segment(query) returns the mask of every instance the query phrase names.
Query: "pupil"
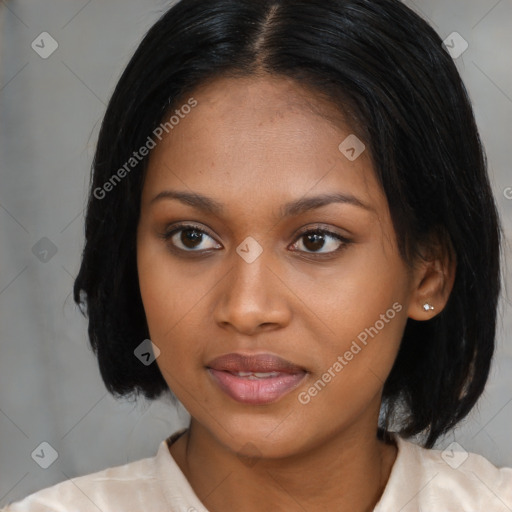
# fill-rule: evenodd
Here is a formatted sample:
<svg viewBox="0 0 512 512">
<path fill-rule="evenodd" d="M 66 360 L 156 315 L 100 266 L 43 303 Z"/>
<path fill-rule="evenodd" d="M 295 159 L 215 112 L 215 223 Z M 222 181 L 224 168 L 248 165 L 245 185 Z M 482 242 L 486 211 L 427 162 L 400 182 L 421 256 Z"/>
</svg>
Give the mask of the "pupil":
<svg viewBox="0 0 512 512">
<path fill-rule="evenodd" d="M 195 246 L 200 244 L 203 235 L 196 230 L 194 229 L 189 229 L 187 230 L 182 231 L 181 240 L 184 245 L 190 248 L 194 248 Z M 192 245 L 188 245 L 191 241 Z M 187 237 L 186 233 L 190 234 Z"/>
<path fill-rule="evenodd" d="M 306 236 L 307 242 L 304 244 L 307 249 L 311 251 L 314 251 L 322 248 L 324 241 L 324 235 L 321 233 L 312 233 Z M 307 243 L 312 240 L 312 244 Z"/>
</svg>

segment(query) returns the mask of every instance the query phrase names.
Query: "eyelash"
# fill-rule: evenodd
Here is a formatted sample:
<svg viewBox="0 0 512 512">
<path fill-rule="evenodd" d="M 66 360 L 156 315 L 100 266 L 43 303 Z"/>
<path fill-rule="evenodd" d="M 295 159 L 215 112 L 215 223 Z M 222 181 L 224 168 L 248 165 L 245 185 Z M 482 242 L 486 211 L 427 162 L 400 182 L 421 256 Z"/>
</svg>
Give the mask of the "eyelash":
<svg viewBox="0 0 512 512">
<path fill-rule="evenodd" d="M 310 234 L 318 234 L 327 235 L 341 242 L 340 246 L 336 249 L 327 253 L 319 253 L 303 251 L 297 251 L 308 256 L 312 256 L 317 259 L 322 259 L 331 258 L 347 247 L 352 241 L 332 231 L 317 226 L 314 228 L 310 228 L 299 233 L 292 245 L 294 245 L 302 238 Z M 183 223 L 173 226 L 171 230 L 170 230 L 160 234 L 159 236 L 169 244 L 171 249 L 175 252 L 191 254 L 199 254 L 218 249 L 208 249 L 201 251 L 189 250 L 185 250 L 177 247 L 171 243 L 171 238 L 177 233 L 181 231 L 196 231 L 201 234 L 205 234 L 213 239 L 213 237 L 207 232 L 196 225 Z"/>
</svg>

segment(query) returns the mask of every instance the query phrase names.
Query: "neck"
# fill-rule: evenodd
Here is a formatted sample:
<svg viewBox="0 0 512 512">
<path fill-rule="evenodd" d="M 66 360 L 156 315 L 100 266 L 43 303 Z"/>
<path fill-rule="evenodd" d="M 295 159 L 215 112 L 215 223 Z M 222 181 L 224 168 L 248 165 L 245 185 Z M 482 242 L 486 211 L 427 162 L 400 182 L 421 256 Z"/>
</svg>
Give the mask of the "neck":
<svg viewBox="0 0 512 512">
<path fill-rule="evenodd" d="M 201 425 L 192 420 L 190 428 L 171 448 L 171 453 L 198 496 L 210 512 L 219 512 L 227 510 L 243 510 L 247 512 L 276 511 L 333 510 L 349 510 L 355 512 L 371 512 L 383 493 L 397 453 L 396 445 L 387 445 L 376 438 L 376 427 L 363 428 L 360 424 L 331 437 L 308 451 L 277 459 L 243 459 L 222 445 Z"/>
</svg>

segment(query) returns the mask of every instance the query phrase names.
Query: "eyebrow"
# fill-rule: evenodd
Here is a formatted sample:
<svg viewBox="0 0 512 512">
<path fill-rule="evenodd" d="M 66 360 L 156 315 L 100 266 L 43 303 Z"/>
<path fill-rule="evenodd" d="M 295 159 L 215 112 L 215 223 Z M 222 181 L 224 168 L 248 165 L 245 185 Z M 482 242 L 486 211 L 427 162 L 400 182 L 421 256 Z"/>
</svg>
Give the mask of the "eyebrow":
<svg viewBox="0 0 512 512">
<path fill-rule="evenodd" d="M 369 211 L 374 211 L 374 209 L 351 194 L 337 193 L 330 193 L 310 197 L 306 197 L 284 204 L 281 208 L 281 217 L 283 218 L 298 215 L 333 203 L 337 203 L 353 205 Z M 185 204 L 196 208 L 205 212 L 220 216 L 224 211 L 223 204 L 211 198 L 198 193 L 193 193 L 182 191 L 168 190 L 164 190 L 154 197 L 150 203 L 151 205 L 157 202 L 165 199 L 172 200 L 177 200 Z"/>
</svg>

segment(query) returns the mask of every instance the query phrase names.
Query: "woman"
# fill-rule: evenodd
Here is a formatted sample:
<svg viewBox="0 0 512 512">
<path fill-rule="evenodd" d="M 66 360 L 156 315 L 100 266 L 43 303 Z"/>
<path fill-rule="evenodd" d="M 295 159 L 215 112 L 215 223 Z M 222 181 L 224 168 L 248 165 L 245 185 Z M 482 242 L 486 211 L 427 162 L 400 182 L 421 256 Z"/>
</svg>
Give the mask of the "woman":
<svg viewBox="0 0 512 512">
<path fill-rule="evenodd" d="M 89 334 L 106 387 L 114 396 L 142 395 L 150 399 L 173 393 L 191 413 L 190 427 L 168 437 L 153 457 L 56 484 L 4 509 L 9 511 L 70 510 L 220 511 L 315 510 L 387 511 L 504 511 L 512 509 L 512 468 L 499 468 L 454 444 L 442 452 L 431 447 L 469 414 L 485 387 L 493 354 L 500 280 L 500 227 L 472 108 L 455 66 L 437 34 L 423 20 L 397 0 L 181 0 L 150 29 L 125 70 L 108 105 L 97 145 L 86 222 L 86 244 L 73 295 L 89 318 Z"/>
</svg>

